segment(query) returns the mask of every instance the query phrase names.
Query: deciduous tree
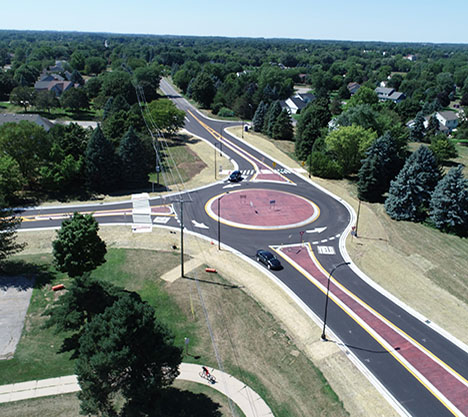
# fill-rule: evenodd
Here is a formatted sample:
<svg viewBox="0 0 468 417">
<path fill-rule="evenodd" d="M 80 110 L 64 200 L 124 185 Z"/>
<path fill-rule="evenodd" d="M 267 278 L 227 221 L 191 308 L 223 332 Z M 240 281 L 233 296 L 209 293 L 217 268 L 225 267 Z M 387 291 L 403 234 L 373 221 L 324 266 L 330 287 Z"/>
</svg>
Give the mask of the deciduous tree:
<svg viewBox="0 0 468 417">
<path fill-rule="evenodd" d="M 86 272 L 92 271 L 105 262 L 106 244 L 98 235 L 99 228 L 98 224 L 91 214 L 83 215 L 76 211 L 71 218 L 64 220 L 61 227 L 57 232 L 57 239 L 52 243 L 53 248 L 54 264 L 59 271 L 67 273 L 71 277 L 81 276 Z"/>
<path fill-rule="evenodd" d="M 25 112 L 27 111 L 27 108 L 33 104 L 35 99 L 36 93 L 33 87 L 21 86 L 13 88 L 10 94 L 10 103 L 23 107 Z"/>
<path fill-rule="evenodd" d="M 147 107 L 152 120 L 160 131 L 172 135 L 184 126 L 185 122 L 185 113 L 183 110 L 179 110 L 171 100 L 167 99 L 159 99 L 149 103 Z"/>
</svg>

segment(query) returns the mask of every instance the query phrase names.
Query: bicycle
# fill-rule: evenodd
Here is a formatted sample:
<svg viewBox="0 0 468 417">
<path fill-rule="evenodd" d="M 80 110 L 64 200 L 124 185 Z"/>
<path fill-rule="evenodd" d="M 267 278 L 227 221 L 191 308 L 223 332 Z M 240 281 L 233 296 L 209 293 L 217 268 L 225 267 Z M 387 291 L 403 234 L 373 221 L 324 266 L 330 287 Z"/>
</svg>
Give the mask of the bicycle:
<svg viewBox="0 0 468 417">
<path fill-rule="evenodd" d="M 200 377 L 207 380 L 209 383 L 214 384 L 216 383 L 216 377 L 212 374 L 210 373 L 206 373 L 203 371 L 199 373 Z"/>
</svg>

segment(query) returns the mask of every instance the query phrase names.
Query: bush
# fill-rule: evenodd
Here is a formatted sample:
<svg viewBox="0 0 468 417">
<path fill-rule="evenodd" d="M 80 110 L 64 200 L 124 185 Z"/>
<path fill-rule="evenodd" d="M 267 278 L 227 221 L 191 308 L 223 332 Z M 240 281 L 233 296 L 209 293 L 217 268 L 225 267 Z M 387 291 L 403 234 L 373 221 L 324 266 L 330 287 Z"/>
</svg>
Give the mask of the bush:
<svg viewBox="0 0 468 417">
<path fill-rule="evenodd" d="M 231 109 L 224 107 L 223 107 L 219 110 L 218 115 L 218 116 L 223 117 L 233 117 L 235 116 L 234 111 L 231 110 Z"/>
<path fill-rule="evenodd" d="M 323 178 L 334 179 L 342 179 L 344 175 L 343 169 L 339 163 L 331 158 L 330 156 L 322 152 L 312 152 L 310 156 L 308 161 L 310 173 L 315 176 Z"/>
</svg>

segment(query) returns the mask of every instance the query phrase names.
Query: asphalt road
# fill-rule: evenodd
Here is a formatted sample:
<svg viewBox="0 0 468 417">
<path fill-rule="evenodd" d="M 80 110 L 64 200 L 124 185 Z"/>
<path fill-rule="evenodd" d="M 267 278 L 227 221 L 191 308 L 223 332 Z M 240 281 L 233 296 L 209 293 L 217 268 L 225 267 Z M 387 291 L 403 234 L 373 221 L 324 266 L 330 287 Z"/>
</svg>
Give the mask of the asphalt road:
<svg viewBox="0 0 468 417">
<path fill-rule="evenodd" d="M 400 414 L 425 417 L 429 416 L 468 415 L 468 354 L 434 329 L 383 295 L 354 272 L 354 268 L 343 266 L 336 270 L 333 277 L 374 314 L 395 332 L 405 337 L 405 342 L 396 344 L 384 344 L 361 320 L 333 301 L 329 303 L 327 325 L 346 348 L 380 382 L 382 391 L 399 405 Z M 309 244 L 318 261 L 327 272 L 347 260 L 340 250 L 340 240 L 352 221 L 351 214 L 343 204 L 305 179 L 287 170 L 265 155 L 225 132 L 225 128 L 236 123 L 211 120 L 202 116 L 163 79 L 160 87 L 186 114 L 186 130 L 220 147 L 226 155 L 237 163 L 240 170 L 258 171 L 236 186 L 223 182 L 219 182 L 207 187 L 180 195 L 167 196 L 164 200 L 157 198 L 151 200 L 151 206 L 172 203 L 177 216 L 169 220 L 166 226 L 179 227 L 180 209 L 179 200 L 184 200 L 184 224 L 187 229 L 206 236 L 218 242 L 218 223 L 205 210 L 206 203 L 213 197 L 230 191 L 257 189 L 284 191 L 304 197 L 314 202 L 320 209 L 320 215 L 311 225 L 277 230 L 256 230 L 220 225 L 220 235 L 222 243 L 253 259 L 257 249 L 299 243 L 301 239 L 300 232 L 316 228 L 321 230 L 315 233 L 304 233 L 303 237 Z M 103 223 L 131 223 L 132 203 L 128 202 L 69 207 L 27 209 L 24 213 L 25 219 L 21 228 L 58 227 L 63 219 L 76 210 L 95 213 L 96 219 Z M 283 269 L 272 273 L 293 291 L 304 304 L 319 317 L 323 317 L 325 305 L 324 289 L 307 279 L 299 270 L 283 260 Z M 251 182 L 264 167 L 274 167 L 276 172 L 280 171 L 284 182 Z M 424 360 L 416 359 L 414 363 L 406 362 L 410 350 L 416 348 L 425 355 Z M 333 254 L 323 254 L 316 250 L 322 244 L 332 249 Z M 209 228 L 200 228 L 201 223 Z"/>
</svg>

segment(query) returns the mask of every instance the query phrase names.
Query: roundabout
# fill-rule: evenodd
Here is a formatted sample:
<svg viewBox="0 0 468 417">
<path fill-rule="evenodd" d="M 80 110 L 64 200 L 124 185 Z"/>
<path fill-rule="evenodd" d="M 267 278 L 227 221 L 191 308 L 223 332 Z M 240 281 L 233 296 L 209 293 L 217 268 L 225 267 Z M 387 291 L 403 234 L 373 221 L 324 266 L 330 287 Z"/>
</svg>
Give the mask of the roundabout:
<svg viewBox="0 0 468 417">
<path fill-rule="evenodd" d="M 303 197 L 287 192 L 268 189 L 250 189 L 246 190 L 238 190 L 217 195 L 208 200 L 204 209 L 211 218 L 224 224 L 232 227 L 256 230 L 270 230 L 287 229 L 302 226 L 313 222 L 320 216 L 320 208 L 313 202 Z"/>
</svg>

